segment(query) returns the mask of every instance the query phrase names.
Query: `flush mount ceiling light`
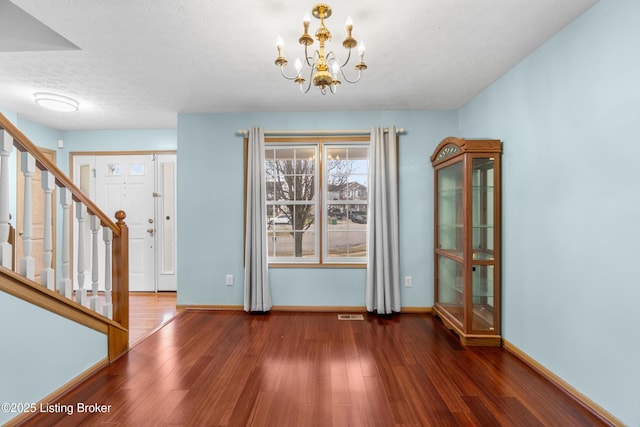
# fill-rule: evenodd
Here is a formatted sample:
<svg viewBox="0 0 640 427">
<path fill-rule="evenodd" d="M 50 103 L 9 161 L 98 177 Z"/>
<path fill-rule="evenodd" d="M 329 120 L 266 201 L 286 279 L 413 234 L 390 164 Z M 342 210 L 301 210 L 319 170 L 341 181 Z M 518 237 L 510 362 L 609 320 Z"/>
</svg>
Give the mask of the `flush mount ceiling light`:
<svg viewBox="0 0 640 427">
<path fill-rule="evenodd" d="M 61 95 L 51 93 L 39 92 L 34 94 L 35 102 L 39 105 L 45 108 L 56 111 L 65 112 L 72 112 L 78 110 L 79 104 L 75 99 Z"/>
<path fill-rule="evenodd" d="M 339 61 L 334 52 L 330 51 L 325 54 L 325 42 L 331 40 L 331 34 L 323 21 L 332 15 L 332 8 L 326 4 L 316 4 L 312 10 L 313 16 L 320 20 L 320 26 L 314 34 L 319 43 L 319 49 L 315 50 L 311 57 L 308 50 L 314 42 L 313 38 L 309 33 L 310 18 L 307 12 L 303 19 L 303 32 L 298 41 L 304 48 L 304 60 L 296 59 L 295 64 L 296 74 L 290 77 L 283 71 L 288 62 L 283 55 L 283 41 L 279 36 L 277 44 L 278 56 L 274 63 L 280 68 L 282 76 L 297 83 L 304 94 L 308 92 L 312 84 L 317 87 L 324 96 L 329 88 L 331 93 L 335 93 L 339 84 L 341 84 L 340 78 L 349 83 L 355 83 L 359 81 L 363 70 L 367 69 L 364 59 L 364 43 L 360 43 L 358 50 L 360 60 L 354 65 L 357 72 L 357 78 L 350 80 L 345 74 L 343 70 L 351 58 L 352 49 L 358 46 L 356 39 L 352 37 L 353 23 L 350 17 L 346 21 L 346 36 L 342 43 L 343 47 L 348 50 L 348 56 L 344 62 Z M 304 65 L 308 66 L 309 80 L 305 88 L 305 80 L 302 75 Z"/>
</svg>

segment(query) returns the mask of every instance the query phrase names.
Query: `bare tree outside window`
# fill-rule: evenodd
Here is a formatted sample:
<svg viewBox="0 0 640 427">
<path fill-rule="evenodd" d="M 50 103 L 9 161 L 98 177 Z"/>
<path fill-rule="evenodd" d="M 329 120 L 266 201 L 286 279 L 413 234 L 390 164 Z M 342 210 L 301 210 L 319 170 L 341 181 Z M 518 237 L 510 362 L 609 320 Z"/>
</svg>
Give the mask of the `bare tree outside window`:
<svg viewBox="0 0 640 427">
<path fill-rule="evenodd" d="M 265 168 L 267 184 L 267 193 L 269 225 L 273 241 L 288 233 L 293 239 L 293 247 L 291 252 L 287 251 L 286 246 L 279 252 L 274 243 L 274 256 L 285 255 L 297 257 L 304 257 L 306 252 L 313 251 L 316 245 L 305 251 L 303 236 L 314 224 L 316 208 L 316 168 L 317 157 L 315 147 L 306 147 L 294 148 L 286 147 L 280 148 L 268 149 L 266 153 Z"/>
</svg>

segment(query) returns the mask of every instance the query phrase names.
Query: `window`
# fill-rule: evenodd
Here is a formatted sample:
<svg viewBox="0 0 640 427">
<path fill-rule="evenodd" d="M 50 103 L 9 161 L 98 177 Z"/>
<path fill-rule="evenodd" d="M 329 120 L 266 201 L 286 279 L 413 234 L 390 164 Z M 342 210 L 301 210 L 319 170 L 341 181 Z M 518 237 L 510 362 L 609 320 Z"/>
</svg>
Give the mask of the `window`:
<svg viewBox="0 0 640 427">
<path fill-rule="evenodd" d="M 265 164 L 268 254 L 270 264 L 364 264 L 366 260 L 369 155 L 368 138 L 353 138 L 309 140 L 266 139 Z"/>
</svg>

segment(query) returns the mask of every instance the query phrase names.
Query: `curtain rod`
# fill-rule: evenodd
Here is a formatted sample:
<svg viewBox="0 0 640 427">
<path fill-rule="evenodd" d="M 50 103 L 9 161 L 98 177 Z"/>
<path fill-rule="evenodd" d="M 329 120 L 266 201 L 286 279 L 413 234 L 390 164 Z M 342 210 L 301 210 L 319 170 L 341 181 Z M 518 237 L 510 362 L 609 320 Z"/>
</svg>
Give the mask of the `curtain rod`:
<svg viewBox="0 0 640 427">
<path fill-rule="evenodd" d="M 371 133 L 371 129 L 362 129 L 360 130 L 265 130 L 264 132 L 265 136 L 284 136 L 288 135 L 297 136 L 335 135 L 343 136 L 352 135 L 367 135 Z M 249 130 L 237 130 L 237 134 L 244 137 L 248 136 Z M 396 128 L 396 133 L 401 134 L 405 132 L 405 128 Z M 388 132 L 389 128 L 384 128 L 384 132 Z"/>
</svg>

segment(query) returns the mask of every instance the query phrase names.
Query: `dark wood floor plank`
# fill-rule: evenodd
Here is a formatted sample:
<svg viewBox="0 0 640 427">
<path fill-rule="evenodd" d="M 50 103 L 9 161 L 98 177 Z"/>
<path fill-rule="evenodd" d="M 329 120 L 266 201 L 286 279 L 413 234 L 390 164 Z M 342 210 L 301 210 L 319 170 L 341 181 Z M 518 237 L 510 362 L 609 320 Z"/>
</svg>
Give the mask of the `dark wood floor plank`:
<svg viewBox="0 0 640 427">
<path fill-rule="evenodd" d="M 495 411 L 493 411 L 484 403 L 482 399 L 476 396 L 465 396 L 463 398 L 469 408 L 471 413 L 477 422 L 479 426 L 493 427 L 491 426 L 501 425 L 501 422 L 499 422 L 495 415 Z"/>
<path fill-rule="evenodd" d="M 279 427 L 376 426 L 533 426 L 537 425 L 600 426 L 605 424 L 512 355 L 501 349 L 464 348 L 440 322 L 429 315 L 405 314 L 388 318 L 367 315 L 363 321 L 340 321 L 334 313 L 274 313 L 264 316 L 235 312 L 186 311 L 132 348 L 129 352 L 61 398 L 59 403 L 75 405 L 79 402 L 112 405 L 107 414 L 41 414 L 25 422 L 25 426 L 65 426 L 88 425 L 123 426 L 275 426 Z"/>
</svg>

